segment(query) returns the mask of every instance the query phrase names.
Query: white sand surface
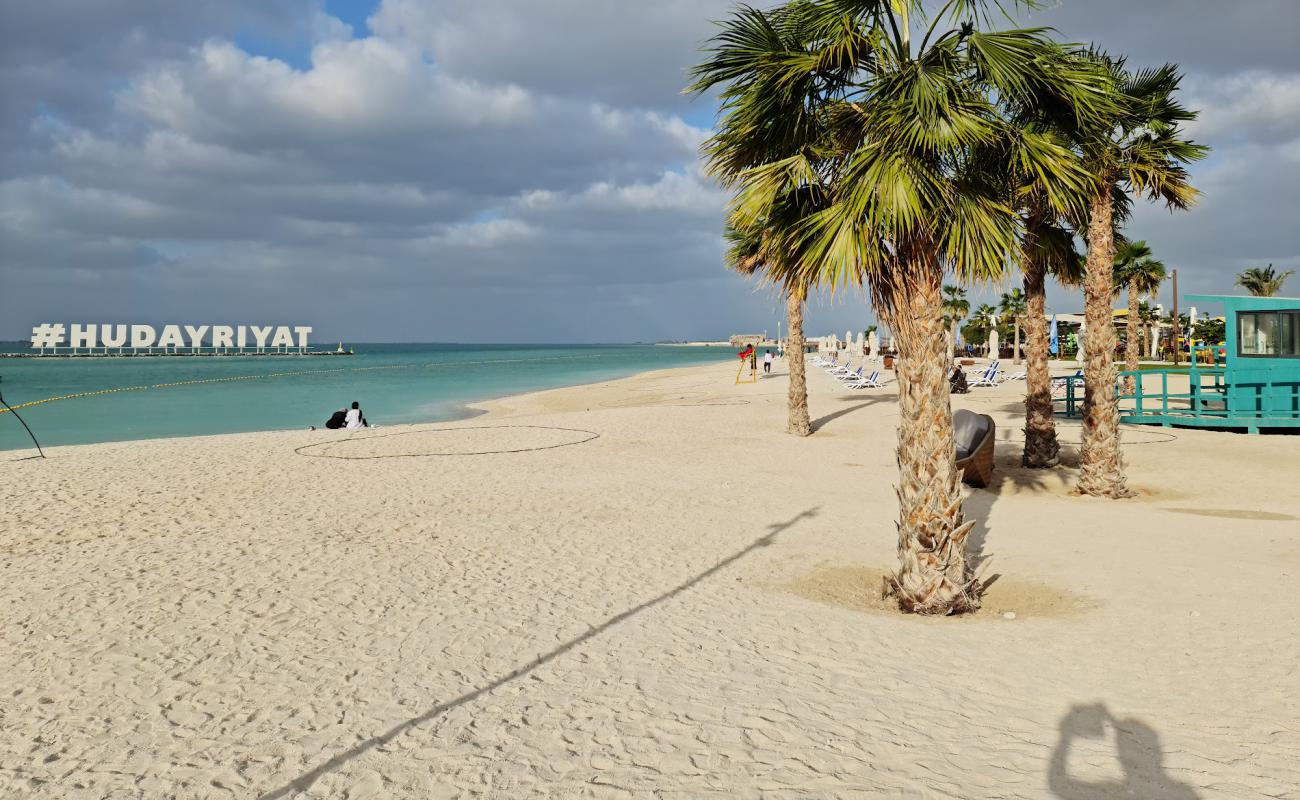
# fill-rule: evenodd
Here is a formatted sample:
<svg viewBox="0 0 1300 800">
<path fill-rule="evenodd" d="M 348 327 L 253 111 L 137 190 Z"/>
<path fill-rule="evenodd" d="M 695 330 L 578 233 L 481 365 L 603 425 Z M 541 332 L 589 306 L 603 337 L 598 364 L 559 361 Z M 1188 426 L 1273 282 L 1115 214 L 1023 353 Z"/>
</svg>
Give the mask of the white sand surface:
<svg viewBox="0 0 1300 800">
<path fill-rule="evenodd" d="M 894 388 L 846 392 L 818 369 L 809 373 L 815 436 L 800 440 L 784 434 L 784 362 L 772 378 L 737 387 L 727 363 L 491 402 L 486 415 L 456 423 L 346 432 L 280 432 L 55 448 L 46 462 L 0 453 L 0 798 L 340 797 L 355 798 L 1283 798 L 1300 796 L 1300 437 L 1128 428 L 1124 450 L 1137 499 L 1117 502 L 1069 496 L 1073 467 L 1037 473 L 1019 469 L 1022 383 L 956 397 L 953 404 L 990 413 L 998 421 L 998 480 L 966 501 L 992 584 L 984 612 L 962 619 L 920 619 L 892 613 L 878 601 L 880 574 L 894 562 Z M 1065 423 L 1063 440 L 1078 443 L 1078 424 Z"/>
</svg>

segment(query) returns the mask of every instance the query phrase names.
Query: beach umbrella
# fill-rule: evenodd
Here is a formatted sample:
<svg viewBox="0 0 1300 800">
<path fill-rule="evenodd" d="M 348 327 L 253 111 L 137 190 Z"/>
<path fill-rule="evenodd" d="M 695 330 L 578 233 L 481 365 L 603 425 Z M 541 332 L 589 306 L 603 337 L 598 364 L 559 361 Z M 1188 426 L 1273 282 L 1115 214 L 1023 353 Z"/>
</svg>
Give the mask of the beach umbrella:
<svg viewBox="0 0 1300 800">
<path fill-rule="evenodd" d="M 1059 345 L 1057 316 L 1053 314 L 1050 325 L 1049 351 L 1052 356 L 1058 355 Z"/>
<path fill-rule="evenodd" d="M 868 335 L 868 346 L 873 356 L 879 355 L 879 340 L 876 331 L 872 330 Z"/>
<path fill-rule="evenodd" d="M 997 359 L 999 352 L 999 335 L 995 328 L 990 332 L 989 341 L 989 352 L 988 357 L 991 359 Z"/>
</svg>

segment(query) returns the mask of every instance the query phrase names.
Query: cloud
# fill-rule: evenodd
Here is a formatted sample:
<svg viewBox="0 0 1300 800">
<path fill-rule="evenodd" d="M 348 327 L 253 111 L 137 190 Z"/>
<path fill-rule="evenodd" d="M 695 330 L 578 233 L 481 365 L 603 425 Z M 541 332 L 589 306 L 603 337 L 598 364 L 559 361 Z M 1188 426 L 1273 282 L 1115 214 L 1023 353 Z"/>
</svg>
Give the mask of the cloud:
<svg viewBox="0 0 1300 800">
<path fill-rule="evenodd" d="M 1276 73 L 1259 70 L 1214 77 L 1195 77 L 1186 85 L 1188 106 L 1201 110 L 1199 119 L 1189 125 L 1190 132 L 1196 137 L 1229 145 L 1242 142 L 1288 145 L 1300 141 L 1300 72 Z"/>
<path fill-rule="evenodd" d="M 725 195 L 700 172 L 697 155 L 710 102 L 681 95 L 687 69 L 731 0 L 663 0 L 654 3 L 382 0 L 364 22 L 333 19 L 318 0 L 233 0 L 181 3 L 158 0 L 48 0 L 14 9 L 0 34 L 0 82 L 7 108 L 0 127 L 0 337 L 20 337 L 25 326 L 48 317 L 154 322 L 173 317 L 299 320 L 334 338 L 587 341 L 699 337 L 775 328 L 783 303 L 723 269 L 721 233 Z M 1263 24 L 1270 0 L 1206 15 L 1171 14 L 1163 27 L 1146 20 L 1147 3 L 1111 19 L 1079 1 L 1048 12 L 1068 36 L 1120 43 L 1141 39 L 1134 63 L 1187 56 L 1189 101 L 1204 110 L 1194 134 L 1216 148 L 1212 158 L 1194 170 L 1206 200 L 1187 215 L 1141 206 L 1129 228 L 1180 271 L 1181 287 L 1229 290 L 1232 270 L 1257 263 L 1300 264 L 1292 220 L 1300 217 L 1297 73 L 1266 51 L 1282 26 Z M 853 295 L 811 304 L 810 332 L 861 327 L 871 320 L 863 300 Z M 1252 25 L 1262 28 L 1255 47 L 1224 40 L 1212 57 L 1195 58 L 1188 44 Z"/>
<path fill-rule="evenodd" d="M 687 81 L 687 68 L 698 59 L 699 47 L 715 30 L 710 21 L 724 18 L 735 4 L 730 0 L 657 0 L 645 4 L 585 0 L 551 0 L 547 2 L 519 2 L 515 0 L 388 0 L 369 21 L 372 28 L 381 36 L 415 45 L 431 55 L 449 74 L 502 82 L 515 82 L 546 94 L 594 99 L 610 105 L 665 109 L 680 108 L 686 103 L 679 93 Z"/>
</svg>

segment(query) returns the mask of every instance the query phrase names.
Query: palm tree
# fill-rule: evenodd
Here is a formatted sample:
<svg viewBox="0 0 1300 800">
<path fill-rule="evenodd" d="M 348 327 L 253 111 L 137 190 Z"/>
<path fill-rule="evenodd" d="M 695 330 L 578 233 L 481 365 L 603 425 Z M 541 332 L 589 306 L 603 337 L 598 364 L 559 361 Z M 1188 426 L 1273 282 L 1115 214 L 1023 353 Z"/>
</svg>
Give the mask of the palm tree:
<svg viewBox="0 0 1300 800">
<path fill-rule="evenodd" d="M 1020 346 L 1020 328 L 1027 310 L 1025 293 L 1020 289 L 1013 289 L 1001 296 L 999 304 L 999 311 L 1003 319 L 1009 320 L 1014 326 L 1013 363 L 1019 364 L 1021 359 Z"/>
<path fill-rule="evenodd" d="M 1074 247 L 1074 232 L 1063 225 L 1057 217 L 1070 207 L 1064 204 L 1051 211 L 1045 199 L 1040 198 L 1024 208 L 1026 228 L 1022 239 L 1020 257 L 1026 303 L 1026 407 L 1025 442 L 1022 454 L 1022 466 L 1030 468 L 1051 468 L 1059 463 L 1059 442 L 1056 435 L 1051 375 L 1049 370 L 1050 350 L 1049 322 L 1046 313 L 1046 282 L 1051 276 L 1063 285 L 1076 287 L 1082 284 L 1083 258 Z"/>
<path fill-rule="evenodd" d="M 1295 270 L 1290 270 L 1280 273 L 1275 273 L 1273 265 L 1271 263 L 1265 268 L 1250 268 L 1238 274 L 1235 284 L 1244 288 L 1253 296 L 1270 297 L 1277 295 L 1286 279 L 1293 274 Z"/>
<path fill-rule="evenodd" d="M 725 187 L 738 188 L 750 170 L 765 164 L 796 156 L 825 139 L 825 124 L 809 103 L 819 84 L 810 75 L 787 82 L 778 61 L 789 52 L 800 52 L 804 45 L 796 18 L 783 8 L 768 12 L 742 6 L 714 39 L 713 58 L 693 70 L 694 82 L 687 90 L 698 93 L 723 85 L 721 117 L 716 134 L 702 146 L 707 169 Z M 788 433 L 807 437 L 812 431 L 808 412 L 802 312 L 809 290 L 820 282 L 818 271 L 803 264 L 805 247 L 799 234 L 808 214 L 818 212 L 823 204 L 822 181 L 792 177 L 771 182 L 771 203 L 763 215 L 731 214 L 728 221 L 729 263 L 748 275 L 759 271 L 770 282 L 782 286 L 786 294 L 789 340 Z"/>
<path fill-rule="evenodd" d="M 786 351 L 789 370 L 787 432 L 797 436 L 808 436 L 812 432 L 807 400 L 805 349 L 805 338 L 803 328 L 803 312 L 809 287 L 805 284 L 790 284 L 783 287 L 786 296 L 788 339 Z M 759 274 L 770 276 L 768 280 L 779 280 L 783 270 L 779 262 L 782 255 L 775 236 L 770 228 L 757 226 L 748 229 L 728 228 L 723 235 L 729 244 L 726 256 L 728 266 L 747 277 Z"/>
<path fill-rule="evenodd" d="M 990 333 L 998 328 L 999 320 L 998 310 L 993 305 L 983 304 L 971 314 L 966 330 L 981 339 L 980 344 L 988 343 Z"/>
<path fill-rule="evenodd" d="M 1116 247 L 1113 263 L 1113 286 L 1117 293 L 1126 286 L 1128 295 L 1128 310 L 1126 320 L 1126 370 L 1132 372 L 1139 369 L 1141 335 L 1139 325 L 1139 295 L 1156 293 L 1166 277 L 1166 268 L 1164 263 L 1154 257 L 1148 244 L 1143 240 L 1130 241 L 1124 240 Z M 1135 387 L 1135 378 L 1131 375 L 1125 378 L 1125 392 L 1132 393 Z"/>
<path fill-rule="evenodd" d="M 1049 468 L 1059 463 L 1059 444 L 1056 434 L 1051 376 L 1049 370 L 1050 340 L 1046 301 L 1047 278 L 1054 277 L 1065 286 L 1081 284 L 1083 259 L 1076 250 L 1074 225 L 1085 215 L 1091 184 L 1068 186 L 1042 183 L 1033 171 L 1017 167 L 1010 175 L 1012 191 L 1024 225 L 1017 259 L 1022 273 L 1025 302 L 1026 356 L 1025 439 L 1021 465 L 1031 468 Z M 1080 138 L 1081 117 L 1069 102 L 1053 102 L 1049 100 L 1019 110 L 1019 125 L 1035 131 L 1057 147 L 1074 151 Z M 1088 53 L 1071 52 L 1072 68 L 1085 73 L 1100 69 Z"/>
<path fill-rule="evenodd" d="M 1198 197 L 1184 165 L 1204 157 L 1209 150 L 1184 138 L 1179 124 L 1197 117 L 1174 100 L 1181 78 L 1174 65 L 1129 74 L 1123 60 L 1097 55 L 1113 76 L 1117 112 L 1104 115 L 1102 124 L 1088 128 L 1079 145 L 1096 183 L 1087 214 L 1087 262 L 1085 284 L 1085 391 L 1080 473 L 1077 492 L 1111 499 L 1130 496 L 1121 455 L 1114 355 L 1116 338 L 1112 312 L 1117 194 L 1121 204 L 1130 193 L 1154 200 L 1163 199 L 1170 209 L 1185 209 Z"/>
<path fill-rule="evenodd" d="M 1146 301 L 1139 302 L 1138 317 L 1141 333 L 1141 356 L 1152 357 L 1156 355 L 1150 345 L 1152 327 L 1160 320 L 1155 308 Z"/>
<path fill-rule="evenodd" d="M 950 0 L 926 20 L 922 0 L 795 0 L 767 14 L 746 8 L 736 11 L 712 44 L 713 57 L 695 70 L 697 91 L 727 83 L 723 107 L 761 138 L 796 128 L 805 135 L 800 150 L 741 171 L 731 212 L 734 226 L 766 218 L 793 185 L 826 192 L 827 206 L 805 218 L 800 239 L 807 246 L 806 257 L 786 262 L 793 270 L 814 272 L 832 286 L 862 279 L 880 320 L 893 330 L 899 350 L 899 569 L 887 580 L 887 590 L 907 612 L 954 614 L 978 607 L 982 587 L 965 555 L 966 539 L 974 523 L 963 518 L 947 384 L 942 285 L 949 269 L 961 281 L 996 280 L 1006 272 L 1007 254 L 1017 243 L 1018 225 L 1004 177 L 1013 162 L 1038 172 L 1045 183 L 1081 184 L 1087 177 L 1071 154 L 1011 124 L 1009 106 L 1030 103 L 1044 91 L 1085 106 L 1104 96 L 1105 86 L 1059 69 L 1064 51 L 1041 30 L 983 31 L 992 1 Z M 770 112 L 787 105 L 798 106 L 801 121 L 775 118 Z M 779 77 L 753 92 L 756 75 Z M 912 21 L 918 24 L 919 43 L 913 41 Z"/>
<path fill-rule="evenodd" d="M 953 354 L 958 335 L 958 329 L 961 322 L 969 312 L 970 304 L 966 296 L 966 289 L 961 287 L 948 285 L 943 287 L 943 318 L 948 327 L 948 346 L 949 354 Z"/>
</svg>

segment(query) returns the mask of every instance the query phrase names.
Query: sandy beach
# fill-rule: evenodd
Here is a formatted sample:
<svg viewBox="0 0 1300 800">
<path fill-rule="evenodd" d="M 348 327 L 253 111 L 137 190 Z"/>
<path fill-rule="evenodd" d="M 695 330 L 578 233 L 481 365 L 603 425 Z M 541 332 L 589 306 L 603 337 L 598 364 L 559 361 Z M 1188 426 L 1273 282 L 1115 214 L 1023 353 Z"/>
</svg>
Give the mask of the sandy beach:
<svg viewBox="0 0 1300 800">
<path fill-rule="evenodd" d="M 785 363 L 768 380 L 734 386 L 734 364 L 686 368 L 491 402 L 480 416 L 451 424 L 230 435 L 54 448 L 45 462 L 8 451 L 0 461 L 0 797 L 115 798 L 527 798 L 1300 798 L 1300 438 L 1127 427 L 1123 445 L 1136 500 L 1106 501 L 1070 496 L 1079 424 L 1061 424 L 1067 467 L 1043 473 L 1019 469 L 1023 383 L 954 396 L 953 404 L 991 414 L 998 424 L 997 481 L 965 501 L 991 587 L 981 613 L 958 619 L 905 618 L 879 601 L 880 576 L 895 563 L 895 387 L 851 393 L 814 368 L 808 379 L 816 436 L 801 440 L 784 434 Z"/>
</svg>

